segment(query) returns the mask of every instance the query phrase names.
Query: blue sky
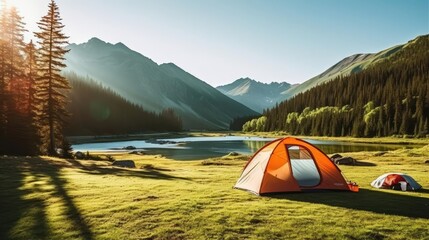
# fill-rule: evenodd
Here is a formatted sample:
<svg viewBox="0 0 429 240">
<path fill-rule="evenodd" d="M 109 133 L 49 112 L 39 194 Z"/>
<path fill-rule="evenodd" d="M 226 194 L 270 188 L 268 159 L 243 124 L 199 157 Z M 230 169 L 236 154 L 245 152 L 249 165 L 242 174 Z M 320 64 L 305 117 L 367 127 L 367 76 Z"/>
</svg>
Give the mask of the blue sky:
<svg viewBox="0 0 429 240">
<path fill-rule="evenodd" d="M 64 30 L 74 44 L 85 42 L 93 36 L 112 43 L 121 42 L 158 63 L 173 62 L 192 74 L 214 86 L 225 84 L 242 77 L 249 77 L 262 82 L 283 81 L 294 83 L 300 83 L 320 73 L 345 57 L 357 53 L 376 52 L 397 44 L 405 43 L 416 36 L 429 33 L 429 0 L 244 0 L 62 0 L 57 0 L 63 21 L 66 26 Z M 9 4 L 16 5 L 24 19 L 30 32 L 38 30 L 35 23 L 46 13 L 49 0 L 6 0 Z M 27 41 L 33 35 L 27 33 Z"/>
</svg>

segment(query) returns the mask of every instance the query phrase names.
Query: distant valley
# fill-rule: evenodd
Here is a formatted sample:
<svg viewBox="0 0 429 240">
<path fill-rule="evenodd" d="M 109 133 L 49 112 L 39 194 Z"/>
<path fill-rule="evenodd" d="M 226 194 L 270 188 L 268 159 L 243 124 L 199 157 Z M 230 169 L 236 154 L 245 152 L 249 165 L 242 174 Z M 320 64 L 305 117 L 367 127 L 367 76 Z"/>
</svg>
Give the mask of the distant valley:
<svg viewBox="0 0 429 240">
<path fill-rule="evenodd" d="M 230 121 L 238 117 L 258 114 L 249 108 L 227 97 L 211 86 L 172 63 L 159 65 L 150 59 L 120 43 L 114 44 L 107 43 L 97 38 L 92 38 L 86 43 L 69 45 L 70 52 L 66 56 L 67 67 L 65 72 L 74 73 L 80 76 L 91 78 L 112 90 L 127 100 L 141 106 L 147 111 L 160 112 L 167 108 L 173 109 L 182 120 L 184 129 L 204 129 L 215 130 L 228 129 Z"/>
</svg>

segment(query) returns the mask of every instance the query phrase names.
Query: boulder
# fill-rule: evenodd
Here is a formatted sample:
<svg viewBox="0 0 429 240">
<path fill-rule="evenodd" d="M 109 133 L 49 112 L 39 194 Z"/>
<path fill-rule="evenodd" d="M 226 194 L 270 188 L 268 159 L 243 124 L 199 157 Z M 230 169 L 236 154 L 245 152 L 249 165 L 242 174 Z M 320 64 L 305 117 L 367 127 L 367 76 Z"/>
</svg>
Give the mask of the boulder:
<svg viewBox="0 0 429 240">
<path fill-rule="evenodd" d="M 136 168 L 134 161 L 130 160 L 117 160 L 112 163 L 112 166 L 122 167 L 131 168 Z"/>
<path fill-rule="evenodd" d="M 134 146 L 127 146 L 122 148 L 125 150 L 134 150 L 137 148 Z"/>
<path fill-rule="evenodd" d="M 427 160 L 426 159 L 425 164 L 429 164 L 429 160 Z"/>
<path fill-rule="evenodd" d="M 165 144 L 177 144 L 177 142 L 168 140 L 160 140 L 155 143 L 157 143 L 162 145 Z"/>
<path fill-rule="evenodd" d="M 85 154 L 79 151 L 78 151 L 74 154 L 77 160 L 78 159 L 84 159 L 85 158 Z"/>
<path fill-rule="evenodd" d="M 338 159 L 344 157 L 342 155 L 338 154 L 334 154 L 330 157 L 331 161 L 335 161 L 335 159 Z"/>
<path fill-rule="evenodd" d="M 354 158 L 350 157 L 341 157 L 343 158 L 338 158 L 334 160 L 334 163 L 338 165 L 354 165 L 356 164 L 356 160 Z"/>
</svg>

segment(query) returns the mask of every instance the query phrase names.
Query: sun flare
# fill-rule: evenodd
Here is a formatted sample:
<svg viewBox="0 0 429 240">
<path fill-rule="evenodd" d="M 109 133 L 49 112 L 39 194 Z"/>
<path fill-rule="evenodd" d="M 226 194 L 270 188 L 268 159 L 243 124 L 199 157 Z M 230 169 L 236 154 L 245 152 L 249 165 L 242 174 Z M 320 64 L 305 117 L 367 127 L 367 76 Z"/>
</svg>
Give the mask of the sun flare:
<svg viewBox="0 0 429 240">
<path fill-rule="evenodd" d="M 23 21 L 26 25 L 28 29 L 36 29 L 37 27 L 36 23 L 40 20 L 42 16 L 46 14 L 46 8 L 48 4 L 49 0 L 36 0 L 38 1 L 30 0 L 6 0 L 5 3 L 8 8 L 15 7 L 22 18 L 23 16 Z M 27 42 L 28 41 L 34 38 L 32 31 L 28 31 L 24 33 Z M 0 4 L 0 8 L 3 8 L 3 5 Z"/>
</svg>

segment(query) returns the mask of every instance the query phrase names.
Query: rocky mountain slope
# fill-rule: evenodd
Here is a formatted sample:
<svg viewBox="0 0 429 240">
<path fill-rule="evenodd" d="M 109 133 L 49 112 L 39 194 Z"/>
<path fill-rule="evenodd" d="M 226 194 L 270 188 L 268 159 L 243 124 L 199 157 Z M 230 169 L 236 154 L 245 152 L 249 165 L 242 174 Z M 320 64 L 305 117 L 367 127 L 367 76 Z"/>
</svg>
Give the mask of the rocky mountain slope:
<svg viewBox="0 0 429 240">
<path fill-rule="evenodd" d="M 141 106 L 146 110 L 158 112 L 170 107 L 181 117 L 184 129 L 227 129 L 231 120 L 240 116 L 254 115 L 256 113 L 247 107 L 225 96 L 214 88 L 175 65 L 171 63 L 159 65 L 141 54 L 130 49 L 122 43 L 113 44 L 105 42 L 97 38 L 92 38 L 87 43 L 69 45 L 70 52 L 66 56 L 67 72 L 73 72 L 80 76 L 91 78 L 102 84 L 126 99 Z"/>
<path fill-rule="evenodd" d="M 273 82 L 269 84 L 256 81 L 249 78 L 242 78 L 233 82 L 233 83 L 217 87 L 217 89 L 226 95 L 239 102 L 260 113 L 265 109 L 270 108 L 278 102 L 283 101 L 286 97 L 282 93 L 286 91 L 291 88 L 290 84 L 285 82 L 277 83 L 278 82 Z"/>
<path fill-rule="evenodd" d="M 322 73 L 312 78 L 293 88 L 286 90 L 283 94 L 289 98 L 295 95 L 308 90 L 316 86 L 326 82 L 334 79 L 339 76 L 347 76 L 353 73 L 357 73 L 378 62 L 388 58 L 395 53 L 406 47 L 408 43 L 403 45 L 394 46 L 376 53 L 358 54 L 353 55 L 345 58 L 340 61 L 332 66 Z"/>
</svg>

